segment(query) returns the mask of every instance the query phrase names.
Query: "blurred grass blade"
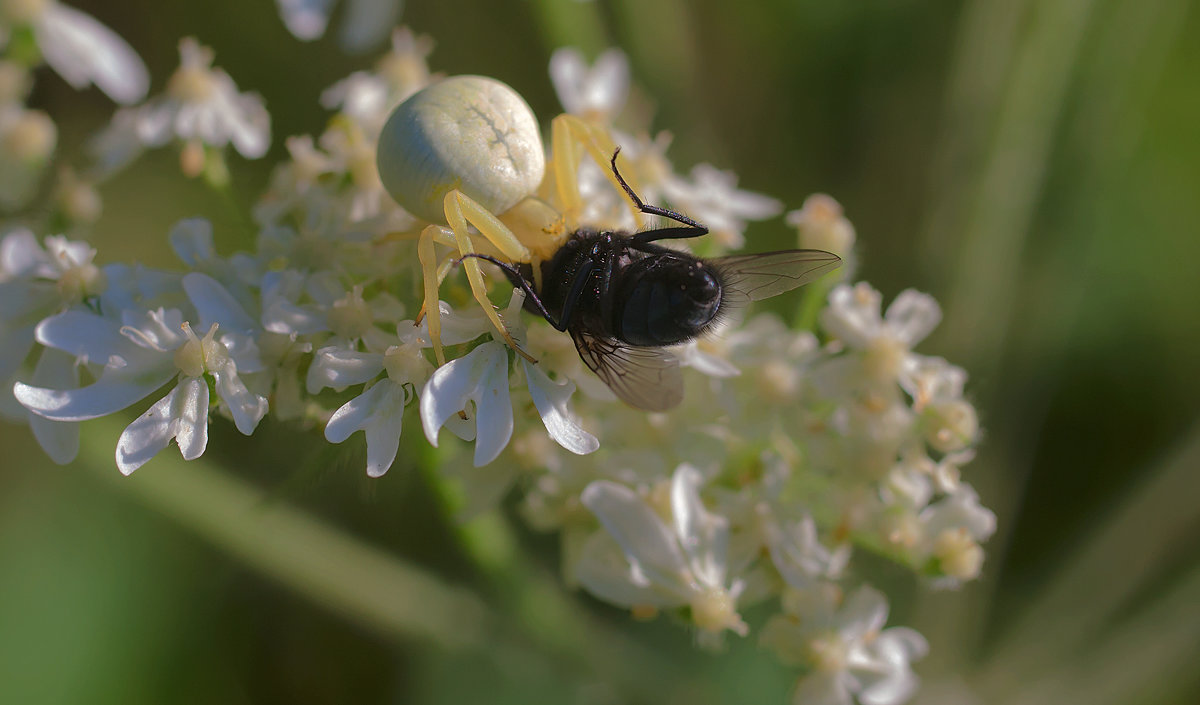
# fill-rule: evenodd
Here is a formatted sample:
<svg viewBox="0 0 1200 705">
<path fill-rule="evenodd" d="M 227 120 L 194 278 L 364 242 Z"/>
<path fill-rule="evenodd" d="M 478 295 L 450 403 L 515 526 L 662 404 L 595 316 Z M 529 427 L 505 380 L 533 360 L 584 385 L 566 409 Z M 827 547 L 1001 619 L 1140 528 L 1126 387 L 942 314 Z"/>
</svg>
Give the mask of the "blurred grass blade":
<svg viewBox="0 0 1200 705">
<path fill-rule="evenodd" d="M 1146 474 L 1148 480 L 1099 526 L 1085 546 L 1071 554 L 1056 578 L 1025 610 L 1008 621 L 1012 626 L 1001 636 L 980 677 L 983 693 L 998 693 L 1026 681 L 1094 641 L 1107 621 L 1112 620 L 1154 571 L 1167 568 L 1179 545 L 1187 545 L 1193 535 L 1196 515 L 1195 472 L 1200 466 L 1200 423 L 1196 423 L 1185 442 L 1164 465 Z M 1199 593 L 1194 592 L 1191 599 L 1200 602 Z M 1071 698 L 1076 702 L 1094 702 L 1089 700 Z"/>
<path fill-rule="evenodd" d="M 598 3 L 555 0 L 535 0 L 530 6 L 533 11 L 539 26 L 539 33 L 547 50 L 552 50 L 562 47 L 573 47 L 581 50 L 591 59 L 609 46 L 610 40 L 602 29 L 605 24 L 600 14 Z"/>
<path fill-rule="evenodd" d="M 1086 703 L 1090 705 L 1119 705 L 1150 702 L 1157 696 L 1167 703 L 1171 695 L 1192 685 L 1195 679 L 1196 652 L 1200 639 L 1200 568 L 1194 568 L 1168 592 L 1155 602 L 1124 622 L 1104 639 L 1092 642 L 1093 647 L 1055 666 L 1045 677 L 1026 684 L 1015 696 L 1006 701 L 1010 705 L 1057 705 L 1061 703 Z"/>
<path fill-rule="evenodd" d="M 323 606 L 368 629 L 391 639 L 418 637 L 449 649 L 481 645 L 489 616 L 483 603 L 472 593 L 450 585 L 303 512 L 266 496 L 263 492 L 223 472 L 203 458 L 187 462 L 169 450 L 158 455 L 152 464 L 127 478 L 118 473 L 112 463 L 112 439 L 120 434 L 120 419 L 108 418 L 91 422 L 83 428 L 80 462 L 97 476 L 167 516 L 260 573 L 274 579 Z"/>
<path fill-rule="evenodd" d="M 947 297 L 946 331 L 949 356 L 985 365 L 997 355 L 1008 333 L 1013 297 L 997 296 L 1019 280 L 1020 256 L 1045 177 L 1054 136 L 1090 18 L 1093 0 L 1067 0 L 1035 4 L 1028 11 L 1025 35 L 1021 37 L 1009 73 L 1007 89 L 998 105 L 994 136 L 974 189 L 966 195 L 969 211 L 959 230 L 963 241 Z M 987 326 L 973 325 L 986 310 Z"/>
</svg>

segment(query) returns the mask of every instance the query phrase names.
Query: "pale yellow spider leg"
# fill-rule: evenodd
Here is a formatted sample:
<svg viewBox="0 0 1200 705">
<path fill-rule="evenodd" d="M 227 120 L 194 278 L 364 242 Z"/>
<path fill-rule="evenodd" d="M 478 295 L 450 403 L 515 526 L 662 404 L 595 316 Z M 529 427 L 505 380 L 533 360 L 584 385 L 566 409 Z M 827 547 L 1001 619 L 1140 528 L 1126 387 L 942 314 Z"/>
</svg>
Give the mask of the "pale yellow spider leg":
<svg viewBox="0 0 1200 705">
<path fill-rule="evenodd" d="M 453 268 L 456 260 L 456 253 L 452 252 L 444 256 L 437 266 L 437 273 L 436 277 L 438 290 L 440 291 L 440 286 Z M 423 300 L 421 307 L 414 320 L 414 324 L 420 324 L 426 314 L 426 306 Z M 438 242 L 442 242 L 439 238 Z"/>
<path fill-rule="evenodd" d="M 447 220 L 454 232 L 460 255 L 464 256 L 476 252 L 468 233 L 467 224 L 474 225 L 484 237 L 513 262 L 531 262 L 531 253 L 499 219 L 473 200 L 455 189 L 447 194 L 444 202 Z M 505 342 L 520 355 L 535 364 L 537 360 L 521 349 L 502 322 L 487 294 L 478 260 L 474 257 L 461 260 L 474 296 Z"/>
<path fill-rule="evenodd" d="M 580 157 L 574 146 L 580 143 L 601 168 L 606 177 L 617 191 L 626 201 L 634 218 L 635 223 L 642 224 L 642 215 L 636 203 L 629 197 L 612 170 L 611 161 L 617 147 L 615 143 L 603 128 L 590 125 L 576 116 L 562 113 L 552 121 L 553 167 L 558 194 L 566 212 L 576 217 L 582 207 L 582 199 L 579 193 L 577 177 Z M 636 193 L 638 189 L 633 169 L 623 168 L 622 175 Z M 622 157 L 617 157 L 620 162 L 627 161 Z"/>
<path fill-rule="evenodd" d="M 552 160 L 555 187 L 564 213 L 572 220 L 576 220 L 582 207 L 582 199 L 579 192 L 577 179 L 579 164 L 579 157 L 575 149 L 575 143 L 567 126 L 568 114 L 562 114 L 552 120 L 551 126 Z"/>
<path fill-rule="evenodd" d="M 418 243 L 417 249 L 423 277 L 424 299 L 422 311 L 428 313 L 428 331 L 439 367 L 447 362 L 441 341 L 440 309 L 438 305 L 438 291 L 440 280 L 437 274 L 435 243 L 441 226 L 431 225 L 424 229 Z"/>
</svg>

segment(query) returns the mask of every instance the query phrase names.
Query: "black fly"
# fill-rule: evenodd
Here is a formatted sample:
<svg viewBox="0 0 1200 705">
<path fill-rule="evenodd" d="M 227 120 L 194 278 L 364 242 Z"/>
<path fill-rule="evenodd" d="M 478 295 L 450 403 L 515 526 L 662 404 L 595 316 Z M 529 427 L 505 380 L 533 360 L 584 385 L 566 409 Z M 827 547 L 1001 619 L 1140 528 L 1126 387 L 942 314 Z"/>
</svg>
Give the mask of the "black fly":
<svg viewBox="0 0 1200 705">
<path fill-rule="evenodd" d="M 641 212 L 667 218 L 681 224 L 634 233 L 577 230 L 552 259 L 542 263 L 542 290 L 535 293 L 529 265 L 519 267 L 483 254 L 465 255 L 490 261 L 503 269 L 510 280 L 526 293 L 525 308 L 544 317 L 557 330 L 569 332 L 583 361 L 626 403 L 643 410 L 664 411 L 679 404 L 684 394 L 678 360 L 663 347 L 686 342 L 708 331 L 727 310 L 746 302 L 768 298 L 803 285 L 840 266 L 839 256 L 821 250 L 791 250 L 705 259 L 654 244 L 658 240 L 694 238 L 707 234 L 709 228 L 679 213 L 643 203 L 621 176 L 616 166 L 617 150 L 610 162 L 616 178 Z"/>
</svg>

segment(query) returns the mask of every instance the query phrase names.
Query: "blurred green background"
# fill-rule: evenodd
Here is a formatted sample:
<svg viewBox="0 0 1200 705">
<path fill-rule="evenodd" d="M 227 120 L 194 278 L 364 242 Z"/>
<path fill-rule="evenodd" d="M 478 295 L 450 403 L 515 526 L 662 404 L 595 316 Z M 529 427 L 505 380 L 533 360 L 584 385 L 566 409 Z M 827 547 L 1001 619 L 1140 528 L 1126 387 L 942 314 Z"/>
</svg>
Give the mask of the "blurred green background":
<svg viewBox="0 0 1200 705">
<path fill-rule="evenodd" d="M 978 459 L 963 471 L 1000 518 L 981 581 L 955 593 L 934 593 L 892 570 L 893 620 L 927 634 L 933 653 L 916 667 L 926 683 L 917 703 L 1195 703 L 1200 695 L 1200 358 L 1200 8 L 1183 0 L 764 1 L 740 3 L 409 0 L 402 21 L 437 40 L 430 67 L 446 73 L 488 73 L 516 87 L 546 121 L 559 110 L 547 76 L 548 54 L 559 45 L 624 48 L 659 128 L 675 133 L 671 155 L 681 172 L 700 160 L 736 171 L 743 187 L 780 196 L 794 209 L 814 190 L 835 195 L 858 230 L 863 277 L 890 297 L 910 286 L 943 302 L 947 319 L 920 351 L 945 356 L 973 374 L 969 390 L 987 430 Z M 487 604 L 504 624 L 465 649 L 435 642 L 314 598 L 323 588 L 292 589 L 310 556 L 334 583 L 355 565 L 312 547 L 273 567 L 217 502 L 230 493 L 192 482 L 171 450 L 126 480 L 109 459 L 120 423 L 85 425 L 85 462 L 56 468 L 23 428 L 0 425 L 0 701 L 16 703 L 450 703 L 785 702 L 793 675 L 747 641 L 716 657 L 693 650 L 688 633 L 661 620 L 646 624 L 557 586 L 555 540 L 496 522 L 458 527 L 449 519 L 415 424 L 409 424 L 398 462 L 383 479 L 368 481 L 354 452 L 269 420 L 250 441 L 217 422 L 205 461 L 228 470 L 265 496 L 246 500 L 266 507 L 293 506 L 340 532 L 463 587 L 463 605 Z M 261 190 L 288 134 L 319 133 L 328 114 L 316 104 L 321 89 L 375 59 L 344 55 L 331 38 L 302 44 L 286 33 L 270 1 L 90 0 L 74 3 L 123 35 L 146 59 L 158 91 L 177 64 L 176 41 L 189 34 L 208 44 L 242 89 L 261 92 L 272 115 L 275 149 L 264 163 L 231 160 L 236 197 L 247 207 Z M 105 215 L 92 236 L 101 260 L 174 265 L 164 237 L 173 221 L 199 213 L 214 219 L 222 252 L 247 246 L 250 235 L 226 202 L 178 174 L 174 152 L 152 152 L 103 188 Z M 83 139 L 106 122 L 113 106 L 95 91 L 77 93 L 43 70 L 31 101 L 60 122 L 60 157 L 77 164 Z M 749 228 L 755 250 L 788 243 L 791 235 L 780 219 Z M 389 580 L 365 574 L 360 584 L 419 614 L 424 592 L 388 594 Z"/>
</svg>

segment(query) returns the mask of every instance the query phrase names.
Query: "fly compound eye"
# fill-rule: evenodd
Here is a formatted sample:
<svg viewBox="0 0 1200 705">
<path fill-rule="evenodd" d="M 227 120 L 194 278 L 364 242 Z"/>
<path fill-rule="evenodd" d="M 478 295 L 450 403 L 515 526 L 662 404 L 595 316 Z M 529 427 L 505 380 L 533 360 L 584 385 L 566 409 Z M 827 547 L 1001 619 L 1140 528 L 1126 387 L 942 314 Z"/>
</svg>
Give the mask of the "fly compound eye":
<svg viewBox="0 0 1200 705">
<path fill-rule="evenodd" d="M 382 183 L 391 196 L 409 212 L 430 222 L 445 223 L 444 198 L 449 191 L 457 189 L 494 214 L 505 212 L 537 189 L 545 172 L 545 156 L 537 121 L 526 101 L 507 84 L 482 76 L 460 76 L 444 79 L 417 92 L 395 108 L 383 128 L 378 144 L 377 163 Z"/>
</svg>

